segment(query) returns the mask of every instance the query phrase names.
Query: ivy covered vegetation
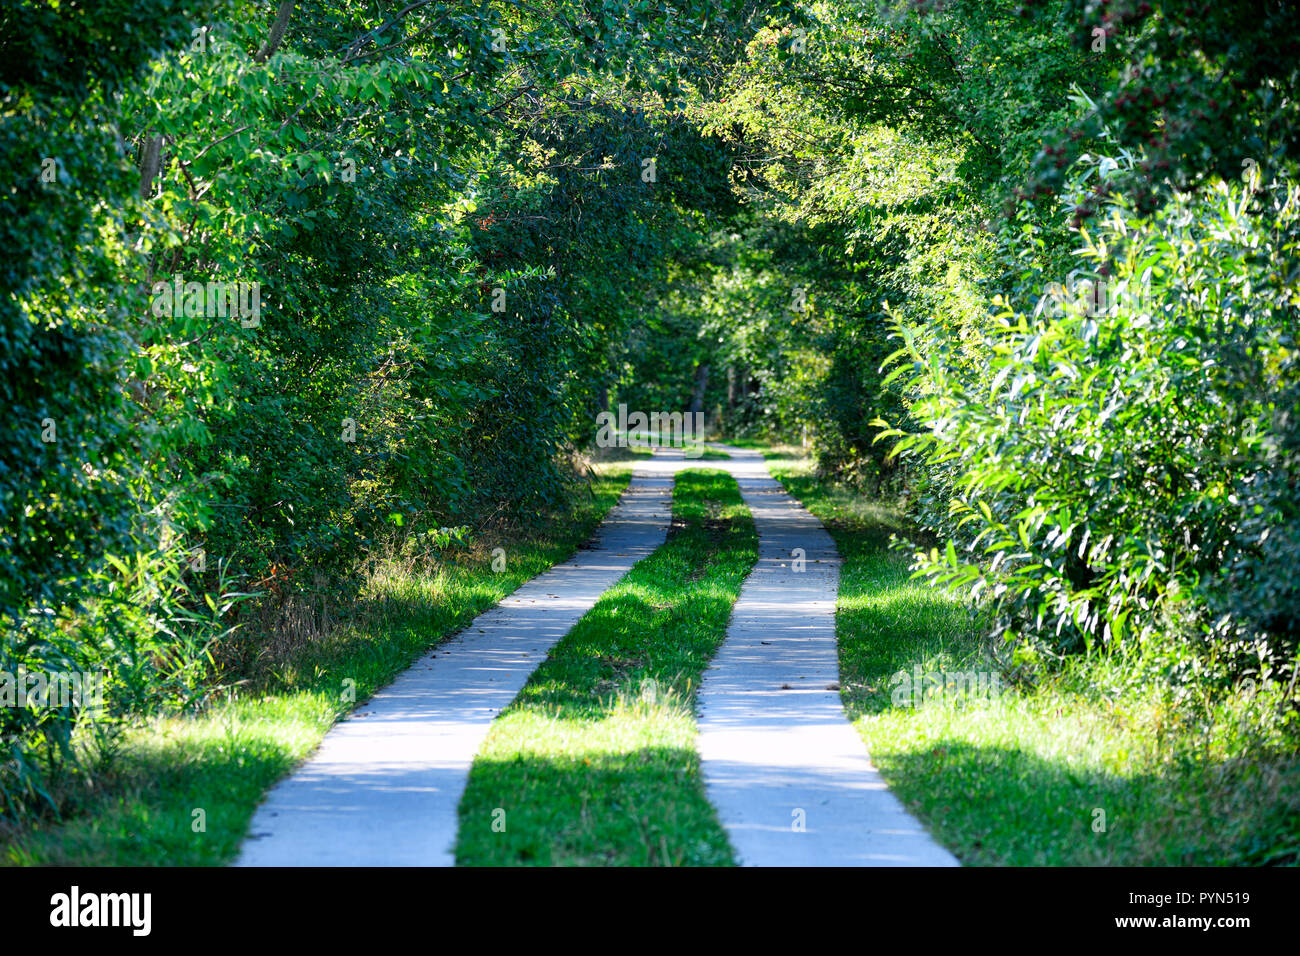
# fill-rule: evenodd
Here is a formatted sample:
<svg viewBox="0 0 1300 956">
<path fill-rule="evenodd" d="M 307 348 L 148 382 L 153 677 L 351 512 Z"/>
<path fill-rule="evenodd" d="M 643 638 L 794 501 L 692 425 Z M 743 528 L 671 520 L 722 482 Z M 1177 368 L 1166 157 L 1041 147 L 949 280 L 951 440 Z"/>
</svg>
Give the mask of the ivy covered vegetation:
<svg viewBox="0 0 1300 956">
<path fill-rule="evenodd" d="M 810 0 L 477 0 L 415 2 L 199 0 L 8 0 L 0 13 L 0 157 L 10 181 L 0 196 L 0 399 L 9 429 L 0 446 L 0 673 L 95 675 L 103 698 L 0 707 L 0 803 L 10 820 L 52 819 L 68 811 L 68 779 L 94 780 L 138 721 L 193 713 L 273 679 L 322 644 L 392 561 L 438 569 L 487 562 L 486 550 L 568 513 L 587 495 L 597 413 L 611 407 L 705 413 L 715 433 L 804 444 L 822 481 L 906 506 L 896 543 L 920 579 L 978 607 L 980 650 L 1020 689 L 1093 660 L 1107 681 L 1168 688 L 1175 706 L 1214 709 L 1248 697 L 1255 752 L 1296 752 L 1300 576 L 1300 10 L 1280 0 Z"/>
</svg>

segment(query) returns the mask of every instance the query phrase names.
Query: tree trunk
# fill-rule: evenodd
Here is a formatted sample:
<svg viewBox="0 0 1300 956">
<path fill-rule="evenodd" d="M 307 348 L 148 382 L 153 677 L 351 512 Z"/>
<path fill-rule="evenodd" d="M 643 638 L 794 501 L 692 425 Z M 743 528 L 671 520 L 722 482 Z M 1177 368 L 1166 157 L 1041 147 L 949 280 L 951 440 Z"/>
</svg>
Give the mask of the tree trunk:
<svg viewBox="0 0 1300 956">
<path fill-rule="evenodd" d="M 704 399 L 708 384 L 710 366 L 706 363 L 699 363 L 696 368 L 694 388 L 689 412 L 693 415 L 702 412 Z"/>
<path fill-rule="evenodd" d="M 151 198 L 153 191 L 153 183 L 160 169 L 163 136 L 158 135 L 147 137 L 143 147 L 141 162 L 140 197 L 146 200 Z"/>
</svg>

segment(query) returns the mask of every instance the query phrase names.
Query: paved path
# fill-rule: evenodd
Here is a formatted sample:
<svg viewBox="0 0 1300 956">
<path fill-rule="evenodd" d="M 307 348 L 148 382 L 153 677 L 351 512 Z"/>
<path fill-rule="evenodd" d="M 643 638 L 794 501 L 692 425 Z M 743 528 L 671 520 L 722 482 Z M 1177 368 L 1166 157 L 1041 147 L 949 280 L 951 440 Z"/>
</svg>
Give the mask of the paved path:
<svg viewBox="0 0 1300 956">
<path fill-rule="evenodd" d="M 452 865 L 458 822 L 457 808 L 474 758 L 497 715 L 511 702 L 549 650 L 631 566 L 663 543 L 670 521 L 673 474 L 684 467 L 721 467 L 736 476 L 759 533 L 759 561 L 741 591 L 724 644 L 700 687 L 700 751 L 707 790 L 744 865 L 954 865 L 956 860 L 934 842 L 886 789 L 844 713 L 839 697 L 835 613 L 839 560 L 832 541 L 818 521 L 779 488 L 758 453 L 728 448 L 732 461 L 684 459 L 679 451 L 659 450 L 653 460 L 639 461 L 625 495 L 600 527 L 595 546 L 530 581 L 424 657 L 327 734 L 314 756 L 272 791 L 256 813 L 236 865 Z M 805 549 L 806 571 L 793 570 L 793 549 Z"/>
<path fill-rule="evenodd" d="M 819 522 L 772 479 L 760 454 L 727 447 L 733 458 L 728 465 L 754 518 L 759 537 L 759 558 L 735 605 L 725 641 L 705 675 L 699 693 L 699 749 L 707 792 L 743 865 L 783 866 L 958 865 L 954 856 L 937 844 L 890 792 L 868 758 L 862 741 L 846 718 L 839 692 L 835 616 L 840 560 L 832 539 Z M 803 570 L 799 569 L 794 549 L 803 549 Z"/>
<path fill-rule="evenodd" d="M 549 650 L 633 564 L 663 544 L 670 523 L 673 473 L 695 463 L 670 452 L 637 462 L 626 493 L 600 526 L 596 545 L 526 583 L 455 636 L 442 643 L 328 732 L 317 752 L 296 773 L 276 786 L 256 813 L 236 865 L 384 866 L 452 864 L 458 821 L 457 809 L 473 759 L 496 716 L 511 702 Z"/>
</svg>

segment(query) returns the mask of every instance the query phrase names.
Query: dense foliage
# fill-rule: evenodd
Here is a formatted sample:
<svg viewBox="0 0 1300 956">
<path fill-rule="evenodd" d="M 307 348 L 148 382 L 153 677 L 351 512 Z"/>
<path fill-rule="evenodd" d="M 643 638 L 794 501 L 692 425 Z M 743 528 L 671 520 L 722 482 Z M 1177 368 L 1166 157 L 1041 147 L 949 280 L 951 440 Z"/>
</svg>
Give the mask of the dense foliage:
<svg viewBox="0 0 1300 956">
<path fill-rule="evenodd" d="M 572 0 L 258 5 L 247 0 L 6 1 L 0 16 L 0 155 L 14 179 L 0 200 L 4 248 L 0 392 L 12 429 L 0 448 L 0 671 L 102 674 L 108 710 L 90 728 L 192 701 L 261 653 L 277 609 L 312 589 L 353 590 L 359 566 L 394 538 L 434 551 L 471 536 L 494 516 L 534 514 L 573 493 L 571 453 L 591 443 L 596 412 L 617 400 L 645 410 L 704 410 L 718 426 L 808 442 L 824 472 L 871 490 L 904 492 L 924 539 L 917 569 L 990 605 L 1018 665 L 1107 648 L 1149 651 L 1182 681 L 1293 680 L 1297 638 L 1298 481 L 1297 11 L 1284 2 L 921 0 L 873 5 L 852 0 Z M 0 710 L 0 789 L 11 808 L 39 802 L 46 773 L 71 758 L 84 708 L 76 703 Z"/>
<path fill-rule="evenodd" d="M 282 3 L 272 11 L 252 2 L 49 3 L 19 0 L 0 13 L 2 155 L 16 182 L 4 195 L 3 399 L 13 428 L 0 453 L 0 671 L 91 674 L 106 677 L 106 711 L 94 725 L 187 702 L 208 685 L 215 662 L 239 668 L 266 636 L 234 625 L 251 596 L 274 627 L 276 606 L 313 587 L 348 591 L 359 564 L 395 535 L 437 549 L 493 517 L 547 507 L 569 492 L 568 451 L 587 442 L 628 320 L 651 285 L 696 244 L 696 220 L 728 207 L 727 154 L 677 110 L 690 57 L 714 64 L 740 48 L 754 12 L 749 5 L 666 2 Z M 85 701 L 0 710 L 5 753 L 0 788 L 12 807 L 41 795 L 41 766 L 66 760 Z"/>
<path fill-rule="evenodd" d="M 1087 649 L 1142 647 L 1182 680 L 1289 679 L 1295 672 L 1298 595 L 1295 589 L 1297 252 L 1295 226 L 1297 13 L 1289 4 L 950 2 L 868 5 L 830 0 L 805 7 L 804 19 L 759 33 L 708 110 L 710 127 L 736 144 L 742 159 L 737 189 L 757 212 L 746 240 L 765 251 L 730 258 L 713 283 L 728 290 L 718 355 L 759 382 L 760 425 L 793 439 L 809 435 L 822 470 L 850 481 L 904 490 L 918 525 L 939 543 L 918 555 L 918 569 L 938 583 L 961 586 L 996 610 L 1004 648 L 1021 664 Z M 810 306 L 797 314 L 755 301 L 756 288 L 800 289 Z M 752 421 L 751 406 L 734 402 L 733 424 Z"/>
</svg>

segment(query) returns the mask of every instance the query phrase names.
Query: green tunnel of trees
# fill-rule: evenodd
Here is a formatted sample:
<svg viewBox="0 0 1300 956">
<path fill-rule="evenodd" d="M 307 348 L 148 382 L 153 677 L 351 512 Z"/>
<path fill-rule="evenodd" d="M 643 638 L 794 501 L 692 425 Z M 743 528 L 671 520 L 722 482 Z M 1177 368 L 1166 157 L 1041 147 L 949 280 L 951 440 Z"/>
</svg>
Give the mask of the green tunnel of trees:
<svg viewBox="0 0 1300 956">
<path fill-rule="evenodd" d="M 1215 686 L 1294 679 L 1300 603 L 1300 253 L 1300 12 L 1287 2 L 1092 0 L 813 0 L 516 0 L 400 3 L 221 0 L 6 0 L 0 15 L 3 297 L 0 314 L 0 671 L 103 673 L 116 718 L 184 706 L 211 684 L 223 644 L 258 640 L 248 609 L 321 582 L 346 596 L 362 562 L 395 537 L 451 548 L 503 513 L 524 518 L 575 494 L 575 457 L 591 445 L 603 408 L 704 412 L 717 434 L 806 442 L 821 471 L 867 494 L 903 496 L 919 536 L 918 570 L 986 605 L 993 637 L 1022 665 L 1099 652 L 1168 654 L 1170 675 Z M 72 706 L 0 709 L 0 790 L 11 808 L 33 799 L 40 763 L 66 753 L 84 716 Z"/>
</svg>

